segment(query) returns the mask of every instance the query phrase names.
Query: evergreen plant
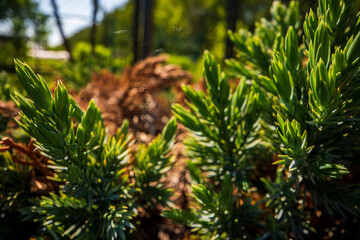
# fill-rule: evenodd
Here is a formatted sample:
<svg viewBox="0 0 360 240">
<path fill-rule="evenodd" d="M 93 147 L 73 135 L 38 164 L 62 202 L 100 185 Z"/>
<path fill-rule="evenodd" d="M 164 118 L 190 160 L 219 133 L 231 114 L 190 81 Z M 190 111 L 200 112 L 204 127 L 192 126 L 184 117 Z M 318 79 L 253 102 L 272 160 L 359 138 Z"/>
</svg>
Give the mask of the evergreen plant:
<svg viewBox="0 0 360 240">
<path fill-rule="evenodd" d="M 178 210 L 166 211 L 164 215 L 186 224 L 206 239 L 242 239 L 249 238 L 272 239 L 306 239 L 317 230 L 311 220 L 315 218 L 317 213 L 349 223 L 359 218 L 360 192 L 359 182 L 349 180 L 349 173 L 354 180 L 359 166 L 359 149 L 360 43 L 360 21 L 359 2 L 350 0 L 319 0 L 317 15 L 310 9 L 300 30 L 299 2 L 290 2 L 288 7 L 275 0 L 271 9 L 272 19 L 258 22 L 253 33 L 243 29 L 236 33 L 229 33 L 237 51 L 237 58 L 226 61 L 228 68 L 222 73 L 212 56 L 206 52 L 204 58 L 204 75 L 206 91 L 195 91 L 189 86 L 182 86 L 188 99 L 187 108 L 179 105 L 173 105 L 174 115 L 192 134 L 185 142 L 189 159 L 188 166 L 192 179 L 192 192 L 196 205 L 190 211 Z M 228 75 L 241 79 L 233 91 L 227 79 Z M 274 169 L 267 177 L 263 168 Z"/>
</svg>

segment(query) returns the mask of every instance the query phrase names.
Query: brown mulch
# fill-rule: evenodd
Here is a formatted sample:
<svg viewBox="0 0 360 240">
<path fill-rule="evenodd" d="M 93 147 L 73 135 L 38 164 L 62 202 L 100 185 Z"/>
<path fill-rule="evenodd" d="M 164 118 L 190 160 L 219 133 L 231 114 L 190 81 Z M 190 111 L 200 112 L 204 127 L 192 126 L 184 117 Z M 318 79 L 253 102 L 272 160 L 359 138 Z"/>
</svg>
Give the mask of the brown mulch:
<svg viewBox="0 0 360 240">
<path fill-rule="evenodd" d="M 101 110 L 107 127 L 110 134 L 114 134 L 125 118 L 130 121 L 130 127 L 135 134 L 139 134 L 138 138 L 141 142 L 145 142 L 146 135 L 156 136 L 160 132 L 171 115 L 170 106 L 171 102 L 159 94 L 165 91 L 177 92 L 180 88 L 181 83 L 188 83 L 192 76 L 187 72 L 174 65 L 165 65 L 167 58 L 166 54 L 148 58 L 131 67 L 124 69 L 123 76 L 120 78 L 108 72 L 104 71 L 100 74 L 94 74 L 90 83 L 77 94 L 73 95 L 82 108 L 86 108 L 90 100 L 93 99 Z"/>
</svg>

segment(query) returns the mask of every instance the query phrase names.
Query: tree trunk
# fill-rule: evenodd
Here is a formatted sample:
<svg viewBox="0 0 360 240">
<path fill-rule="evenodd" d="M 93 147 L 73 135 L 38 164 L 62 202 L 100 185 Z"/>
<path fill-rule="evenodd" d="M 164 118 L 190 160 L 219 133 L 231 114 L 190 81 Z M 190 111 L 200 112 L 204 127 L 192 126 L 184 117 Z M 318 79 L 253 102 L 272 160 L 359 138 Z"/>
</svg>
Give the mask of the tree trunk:
<svg viewBox="0 0 360 240">
<path fill-rule="evenodd" d="M 65 36 L 64 31 L 62 25 L 61 19 L 59 14 L 58 9 L 56 2 L 56 0 L 51 0 L 51 2 L 53 9 L 54 14 L 58 28 L 59 28 L 60 34 L 63 40 L 63 44 L 66 50 L 69 54 L 69 59 L 71 62 L 75 62 L 74 61 L 71 50 L 70 44 L 68 40 Z"/>
<path fill-rule="evenodd" d="M 238 13 L 239 1 L 241 0 L 227 0 L 226 10 L 227 14 L 226 13 L 227 28 L 232 31 L 235 31 L 236 26 L 236 22 L 238 18 Z M 233 47 L 234 47 L 232 42 L 228 36 L 227 35 L 226 42 L 226 58 L 230 58 L 233 57 L 234 52 Z"/>
<path fill-rule="evenodd" d="M 143 42 L 144 40 L 143 47 L 143 59 L 144 59 L 149 56 L 151 52 L 152 38 L 153 18 L 152 14 L 153 6 L 153 0 L 145 0 L 145 7 L 144 11 L 145 15 L 144 20 L 144 33 Z"/>
<path fill-rule="evenodd" d="M 96 19 L 98 10 L 98 6 L 99 0 L 93 0 L 93 9 L 92 22 L 92 26 L 90 34 L 90 41 L 92 49 L 92 55 L 95 56 L 95 50 L 96 40 L 95 42 L 96 34 Z"/>
<path fill-rule="evenodd" d="M 140 8 L 140 0 L 134 0 L 134 4 L 135 4 L 134 8 L 133 23 L 133 64 L 134 64 L 139 60 L 138 57 L 138 36 L 139 26 Z"/>
</svg>

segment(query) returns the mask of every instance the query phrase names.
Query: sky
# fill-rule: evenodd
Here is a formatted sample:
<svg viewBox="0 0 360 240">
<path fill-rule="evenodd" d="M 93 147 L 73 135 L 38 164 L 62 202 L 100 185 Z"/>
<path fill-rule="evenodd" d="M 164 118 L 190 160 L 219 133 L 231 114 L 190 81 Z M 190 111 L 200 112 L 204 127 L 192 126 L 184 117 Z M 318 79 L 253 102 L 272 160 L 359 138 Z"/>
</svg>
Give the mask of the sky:
<svg viewBox="0 0 360 240">
<path fill-rule="evenodd" d="M 64 30 L 66 37 L 70 36 L 78 31 L 91 25 L 92 7 L 92 0 L 57 0 L 56 2 L 61 16 Z M 61 44 L 62 42 L 59 31 L 53 16 L 53 9 L 51 4 L 51 0 L 36 0 L 39 4 L 40 10 L 51 17 L 49 21 L 49 27 L 50 31 L 49 40 L 49 46 L 55 46 Z M 99 0 L 98 21 L 102 19 L 104 12 L 112 12 L 115 8 L 123 6 L 128 0 Z"/>
</svg>

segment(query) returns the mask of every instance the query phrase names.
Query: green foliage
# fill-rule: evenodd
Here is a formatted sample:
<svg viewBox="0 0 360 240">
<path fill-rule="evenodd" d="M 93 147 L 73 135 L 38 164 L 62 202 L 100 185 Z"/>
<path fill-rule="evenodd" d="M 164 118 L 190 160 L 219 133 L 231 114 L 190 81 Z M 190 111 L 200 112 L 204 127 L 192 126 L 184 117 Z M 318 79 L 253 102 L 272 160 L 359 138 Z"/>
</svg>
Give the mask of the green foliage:
<svg viewBox="0 0 360 240">
<path fill-rule="evenodd" d="M 177 104 L 173 106 L 174 114 L 180 122 L 193 132 L 194 136 L 185 143 L 189 149 L 192 158 L 197 159 L 199 166 L 216 180 L 224 173 L 229 171 L 232 176 L 238 179 L 242 179 L 243 175 L 242 168 L 248 164 L 242 156 L 244 150 L 253 144 L 255 139 L 252 128 L 258 117 L 256 103 L 259 95 L 252 95 L 246 96 L 247 90 L 245 86 L 245 81 L 241 81 L 234 92 L 230 92 L 230 87 L 224 76 L 216 64 L 214 59 L 211 55 L 206 53 L 204 62 L 206 79 L 207 93 L 201 91 L 197 92 L 190 86 L 183 86 L 183 91 L 191 102 L 188 103 L 190 110 L 187 110 L 183 107 Z M 244 112 L 249 113 L 249 118 L 241 118 Z M 221 158 L 225 159 L 220 162 Z"/>
<path fill-rule="evenodd" d="M 78 89 L 85 86 L 91 79 L 93 73 L 99 73 L 101 70 L 106 69 L 112 70 L 112 58 L 110 49 L 107 48 L 101 45 L 96 45 L 95 50 L 95 54 L 96 55 L 92 56 L 91 49 L 91 45 L 85 42 L 78 42 L 73 51 L 74 59 L 75 63 L 70 62 L 63 66 L 61 66 L 60 71 L 63 78 L 66 79 L 70 86 Z"/>
<path fill-rule="evenodd" d="M 2 50 L 0 53 L 0 66 L 8 70 L 13 69 L 13 57 L 20 57 L 25 58 L 28 50 L 27 44 L 30 39 L 28 35 L 28 29 L 32 28 L 35 32 L 33 40 L 34 42 L 42 45 L 46 44 L 46 38 L 49 31 L 47 27 L 47 21 L 48 17 L 44 14 L 40 12 L 38 2 L 33 0 L 3 0 L 0 4 L 0 21 L 4 22 L 5 26 L 0 37 L 0 46 Z"/>
<path fill-rule="evenodd" d="M 124 239 L 134 232 L 133 218 L 137 216 L 137 207 L 146 208 L 168 203 L 171 190 L 166 188 L 162 179 L 172 160 L 170 150 L 175 138 L 177 126 L 175 119 L 170 120 L 162 133 L 147 146 L 141 145 L 139 151 L 134 157 L 131 153 L 130 148 L 134 142 L 128 131 L 128 122 L 124 121 L 123 125 L 118 130 L 116 136 L 106 136 L 105 129 L 100 111 L 92 100 L 85 112 L 78 108 L 62 83 L 57 83 L 53 97 L 44 79 L 41 76 L 34 74 L 30 67 L 20 61 L 16 61 L 16 70 L 27 94 L 28 98 L 16 92 L 11 95 L 20 112 L 21 122 L 18 121 L 19 126 L 27 132 L 35 141 L 36 146 L 49 160 L 49 168 L 54 169 L 55 176 L 49 176 L 50 180 L 61 183 L 59 192 L 40 199 L 33 198 L 34 220 L 44 227 L 43 234 L 56 239 L 87 239 L 91 238 L 108 239 Z M 4 168 L 2 173 L 9 174 L 9 170 Z M 130 178 L 130 171 L 133 178 Z"/>
<path fill-rule="evenodd" d="M 90 66 L 95 63 L 97 63 L 96 67 L 100 68 L 100 69 L 108 67 L 110 63 L 110 59 L 111 55 L 110 49 L 107 48 L 101 45 L 96 45 L 95 48 L 95 55 L 92 59 L 91 56 L 91 45 L 85 42 L 79 42 L 76 46 L 73 51 L 74 58 L 75 60 L 83 63 Z M 93 69 L 96 70 L 98 69 Z"/>
<path fill-rule="evenodd" d="M 181 55 L 177 55 L 174 54 L 170 55 L 168 62 L 170 64 L 174 64 L 179 66 L 184 70 L 188 70 L 186 71 L 194 72 L 192 71 L 194 68 L 194 62 L 189 58 Z"/>
<path fill-rule="evenodd" d="M 142 195 L 139 198 L 144 200 L 148 206 L 149 205 L 159 203 L 168 205 L 169 198 L 172 194 L 171 189 L 165 189 L 163 184 L 160 180 L 169 169 L 172 158 L 172 156 L 168 156 L 175 138 L 176 129 L 177 127 L 176 121 L 173 117 L 168 123 L 163 130 L 161 135 L 155 138 L 147 147 L 144 145 L 140 145 L 136 158 L 137 164 L 134 168 L 136 187 L 143 190 L 138 193 Z M 151 183 L 157 183 L 155 185 Z"/>
<path fill-rule="evenodd" d="M 258 21 L 253 34 L 243 29 L 236 33 L 229 33 L 237 51 L 237 59 L 227 60 L 229 74 L 240 79 L 236 88 L 231 89 L 224 73 L 220 72 L 212 56 L 205 52 L 204 59 L 204 72 L 206 92 L 196 91 L 189 86 L 183 86 L 183 90 L 189 100 L 187 109 L 179 105 L 173 107 L 174 115 L 192 134 L 185 142 L 190 160 L 188 166 L 193 182 L 193 193 L 196 206 L 188 212 L 179 210 L 166 211 L 165 215 L 188 225 L 206 238 L 216 238 L 235 239 L 257 237 L 261 239 L 285 239 L 290 236 L 296 239 L 304 239 L 315 230 L 309 220 L 315 217 L 314 210 L 320 209 L 325 215 L 346 220 L 359 216 L 360 188 L 358 184 L 347 184 L 341 177 L 349 174 L 360 165 L 356 157 L 359 153 L 359 82 L 360 53 L 356 50 L 360 45 L 360 18 L 358 2 L 349 0 L 320 0 L 317 15 L 311 11 L 305 16 L 303 36 L 300 29 L 299 2 L 290 2 L 288 7 L 275 0 L 270 11 L 273 19 Z M 272 163 L 278 165 L 275 180 L 256 175 L 269 161 L 258 162 L 256 153 L 264 149 L 279 158 Z M 257 190 L 265 189 L 262 200 L 255 202 L 248 198 Z M 248 211 L 247 216 L 237 215 L 239 211 Z M 310 203 L 314 205 L 314 209 L 307 207 Z M 257 181 L 261 177 L 262 187 Z M 264 200 L 266 206 L 260 206 Z"/>
<path fill-rule="evenodd" d="M 3 72 L 0 72 L 0 99 L 3 101 L 9 101 L 10 99 L 10 88 L 9 79 L 7 73 L 5 71 L 1 71 Z"/>
<path fill-rule="evenodd" d="M 257 143 L 256 139 L 257 123 L 259 118 L 258 107 L 258 94 L 249 94 L 251 89 L 247 88 L 245 80 L 241 80 L 234 91 L 230 91 L 230 86 L 225 77 L 216 64 L 212 55 L 205 52 L 204 63 L 207 92 L 196 92 L 191 86 L 183 86 L 183 90 L 190 102 L 187 102 L 189 110 L 177 104 L 173 106 L 174 115 L 191 133 L 191 138 L 185 142 L 188 151 L 188 155 L 191 160 L 188 165 L 192 177 L 197 184 L 193 186 L 194 198 L 200 209 L 193 209 L 190 213 L 178 210 L 165 212 L 165 216 L 177 219 L 193 227 L 206 237 L 221 238 L 233 238 L 245 234 L 241 226 L 248 226 L 255 225 L 260 212 L 256 205 L 251 204 L 251 200 L 246 197 L 244 205 L 239 206 L 240 198 L 243 197 L 242 190 L 246 191 L 249 187 L 248 176 L 252 164 L 247 157 L 249 150 Z M 202 177 L 201 172 L 205 173 L 207 178 Z"/>
<path fill-rule="evenodd" d="M 29 195 L 29 181 L 33 172 L 30 167 L 19 167 L 10 152 L 2 153 L 0 175 L 0 206 L 2 210 L 0 234 L 9 227 L 5 220 L 17 221 L 22 218 L 25 226 L 35 226 L 26 236 L 39 236 L 57 239 L 112 239 L 132 237 L 139 223 L 138 209 L 148 210 L 160 206 L 172 207 L 169 201 L 172 190 L 167 188 L 162 179 L 173 160 L 171 153 L 178 121 L 189 130 L 189 138 L 185 140 L 192 188 L 192 202 L 189 210 L 169 209 L 162 214 L 187 225 L 202 239 L 308 239 L 316 230 L 315 216 L 320 212 L 326 220 L 336 219 L 348 226 L 352 219 L 360 219 L 360 185 L 352 179 L 359 169 L 360 139 L 360 70 L 360 4 L 354 0 L 320 0 L 316 15 L 311 9 L 306 16 L 301 30 L 299 2 L 290 2 L 288 7 L 275 0 L 270 11 L 272 19 L 257 22 L 253 33 L 245 30 L 229 34 L 235 45 L 238 57 L 226 61 L 228 67 L 222 71 L 210 53 L 204 53 L 204 79 L 205 91 L 197 91 L 191 86 L 181 86 L 187 98 L 186 105 L 173 104 L 174 118 L 169 121 L 162 133 L 148 145 L 140 145 L 136 154 L 131 153 L 133 143 L 126 120 L 115 136 L 107 136 L 100 111 L 92 100 L 84 113 L 68 94 L 62 83 L 58 83 L 53 95 L 42 77 L 35 74 L 26 64 L 16 61 L 17 73 L 28 97 L 16 92 L 12 93 L 12 99 L 20 110 L 19 126 L 35 139 L 36 148 L 49 159 L 48 165 L 55 173 L 47 179 L 59 183 L 59 190 L 41 198 Z M 235 77 L 240 81 L 229 81 L 229 76 Z M 343 237 L 354 237 L 345 231 Z"/>
</svg>

